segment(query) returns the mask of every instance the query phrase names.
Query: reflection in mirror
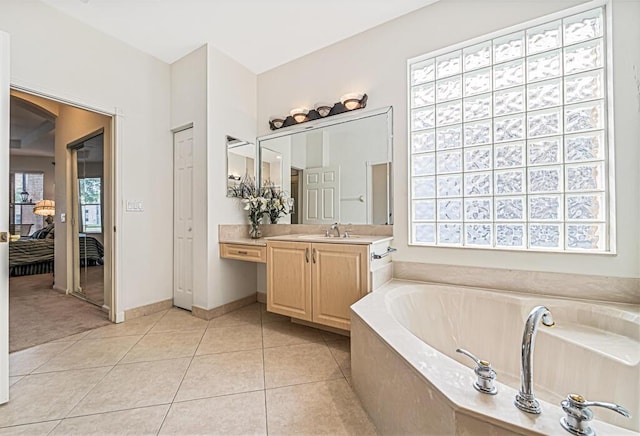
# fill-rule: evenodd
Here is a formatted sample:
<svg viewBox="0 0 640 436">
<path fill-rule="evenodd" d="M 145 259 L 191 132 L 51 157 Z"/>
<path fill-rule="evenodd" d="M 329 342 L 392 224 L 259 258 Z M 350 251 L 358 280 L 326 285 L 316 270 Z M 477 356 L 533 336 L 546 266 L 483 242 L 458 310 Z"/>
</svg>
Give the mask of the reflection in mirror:
<svg viewBox="0 0 640 436">
<path fill-rule="evenodd" d="M 73 293 L 100 307 L 104 306 L 104 285 L 105 281 L 104 256 L 104 145 L 104 133 L 100 133 L 73 146 L 71 156 L 74 167 L 72 176 L 77 187 L 73 192 L 75 206 L 72 209 L 74 225 L 72 231 L 77 232 L 78 248 L 73 248 Z"/>
<path fill-rule="evenodd" d="M 239 197 L 243 198 L 254 192 L 255 188 L 255 167 L 256 149 L 254 144 L 228 136 L 226 141 L 227 151 L 227 197 Z"/>
<path fill-rule="evenodd" d="M 282 181 L 283 183 L 283 176 L 282 153 L 265 147 L 263 147 L 260 152 L 261 152 L 261 186 L 271 186 L 279 190 L 283 190 Z M 289 190 L 285 188 L 284 190 Z"/>
<path fill-rule="evenodd" d="M 269 135 L 258 139 L 261 167 L 260 186 L 274 185 L 289 193 L 293 202 L 291 213 L 277 223 L 308 224 L 330 224 L 336 222 L 358 224 L 392 224 L 391 196 L 392 168 L 391 132 L 392 108 L 361 113 L 330 120 L 323 120 L 307 128 Z"/>
</svg>

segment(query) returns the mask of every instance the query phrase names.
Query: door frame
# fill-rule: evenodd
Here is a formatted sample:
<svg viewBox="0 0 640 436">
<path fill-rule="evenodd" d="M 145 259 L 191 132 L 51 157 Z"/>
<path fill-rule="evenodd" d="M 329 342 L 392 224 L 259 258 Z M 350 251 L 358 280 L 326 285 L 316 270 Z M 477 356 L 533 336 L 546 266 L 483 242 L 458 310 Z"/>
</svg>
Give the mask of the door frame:
<svg viewBox="0 0 640 436">
<path fill-rule="evenodd" d="M 8 292 L 9 284 L 8 255 L 8 241 L 0 242 L 0 405 L 9 401 L 9 310 L 8 306 L 9 300 Z M 10 42 L 8 33 L 0 31 L 0 157 L 0 179 L 9 180 L 9 151 L 10 127 L 9 122 L 10 78 Z M 0 193 L 0 232 L 4 232 L 6 238 L 8 238 L 9 198 L 8 189 L 3 189 Z"/>
<path fill-rule="evenodd" d="M 109 302 L 109 321 L 119 323 L 124 321 L 124 310 L 120 310 L 122 272 L 122 256 L 120 256 L 120 248 L 123 242 L 121 227 L 123 221 L 122 194 L 122 133 L 124 121 L 124 113 L 121 108 L 105 109 L 88 103 L 80 102 L 72 98 L 67 98 L 55 93 L 38 89 L 12 81 L 9 89 L 22 92 L 63 104 L 111 117 L 111 153 L 108 171 L 112 181 L 111 192 L 111 211 L 110 215 L 112 226 L 105 234 L 105 239 L 109 238 L 111 245 L 111 297 Z M 67 267 L 69 272 L 69 261 Z"/>
</svg>

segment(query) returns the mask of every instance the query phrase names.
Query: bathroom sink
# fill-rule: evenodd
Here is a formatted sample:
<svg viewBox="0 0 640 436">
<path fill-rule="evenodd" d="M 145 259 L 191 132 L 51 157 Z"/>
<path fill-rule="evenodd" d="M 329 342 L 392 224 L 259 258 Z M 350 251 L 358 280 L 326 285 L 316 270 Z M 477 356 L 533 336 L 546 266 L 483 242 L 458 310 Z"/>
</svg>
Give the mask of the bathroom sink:
<svg viewBox="0 0 640 436">
<path fill-rule="evenodd" d="M 327 236 L 324 234 L 310 234 L 308 235 L 299 235 L 298 238 L 301 239 L 324 239 L 339 240 L 343 240 L 347 241 L 351 239 L 357 239 L 361 237 L 362 236 L 356 235 L 351 235 L 347 238 L 334 236 L 335 235 Z"/>
</svg>

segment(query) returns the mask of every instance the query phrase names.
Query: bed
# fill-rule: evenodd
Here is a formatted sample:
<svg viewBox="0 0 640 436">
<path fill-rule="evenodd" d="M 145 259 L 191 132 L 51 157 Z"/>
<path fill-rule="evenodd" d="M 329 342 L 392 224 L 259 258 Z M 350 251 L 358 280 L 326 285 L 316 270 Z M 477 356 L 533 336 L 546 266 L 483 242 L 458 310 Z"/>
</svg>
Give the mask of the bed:
<svg viewBox="0 0 640 436">
<path fill-rule="evenodd" d="M 9 272 L 11 277 L 38 274 L 52 273 L 54 266 L 54 238 L 22 238 L 18 240 L 10 242 L 9 247 Z M 104 247 L 97 239 L 89 236 L 79 236 L 80 260 L 80 266 L 87 266 L 102 265 L 104 261 Z"/>
</svg>

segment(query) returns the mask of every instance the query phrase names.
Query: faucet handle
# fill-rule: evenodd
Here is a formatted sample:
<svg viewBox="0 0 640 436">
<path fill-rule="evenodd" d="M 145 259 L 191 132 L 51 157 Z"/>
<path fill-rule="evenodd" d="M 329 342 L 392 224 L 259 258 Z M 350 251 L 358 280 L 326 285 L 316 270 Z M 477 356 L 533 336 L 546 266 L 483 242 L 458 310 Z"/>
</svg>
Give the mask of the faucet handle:
<svg viewBox="0 0 640 436">
<path fill-rule="evenodd" d="M 351 223 L 347 223 L 349 224 L 346 224 L 346 227 L 343 231 L 343 238 L 349 238 L 353 230 L 351 228 L 352 224 Z"/>
<path fill-rule="evenodd" d="M 594 414 L 589 408 L 594 406 L 607 408 L 616 412 L 628 418 L 631 417 L 630 411 L 619 405 L 612 403 L 587 401 L 583 396 L 576 394 L 569 394 L 566 399 L 561 402 L 562 409 L 567 414 L 560 421 L 562 427 L 570 433 L 581 436 L 595 436 L 595 431 L 589 426 L 589 422 L 593 419 Z"/>
<path fill-rule="evenodd" d="M 455 351 L 472 359 L 477 365 L 474 371 L 477 377 L 477 379 L 473 386 L 477 390 L 482 393 L 492 395 L 497 394 L 497 389 L 493 384 L 498 374 L 491 368 L 491 363 L 485 360 L 478 359 L 475 355 L 464 349 L 459 348 Z"/>
</svg>

